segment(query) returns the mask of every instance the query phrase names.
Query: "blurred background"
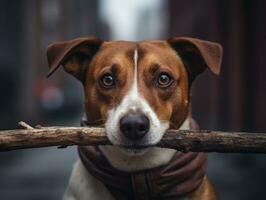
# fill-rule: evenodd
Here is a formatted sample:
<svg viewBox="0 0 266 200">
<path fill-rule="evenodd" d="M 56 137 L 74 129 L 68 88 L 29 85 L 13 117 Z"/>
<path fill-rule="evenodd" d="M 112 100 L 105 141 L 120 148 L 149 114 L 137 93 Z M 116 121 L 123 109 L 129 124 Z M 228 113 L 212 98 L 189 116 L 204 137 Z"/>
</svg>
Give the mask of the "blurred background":
<svg viewBox="0 0 266 200">
<path fill-rule="evenodd" d="M 20 1 L 0 0 L 0 89 L 1 93 L 0 104 L 0 129 L 12 129 L 17 128 L 17 122 L 23 120 L 32 125 L 79 125 L 79 120 L 83 111 L 83 101 L 82 84 L 59 69 L 49 80 L 45 78 L 47 70 L 46 53 L 46 46 L 53 42 L 83 36 L 96 36 L 104 40 L 115 39 L 133 40 L 154 39 L 163 39 L 173 36 L 189 36 L 219 42 L 224 48 L 224 57 L 220 76 L 216 77 L 207 71 L 194 82 L 193 91 L 193 115 L 199 123 L 202 129 L 234 131 L 266 132 L 266 92 L 266 68 L 265 64 L 266 42 L 266 28 L 265 24 L 266 10 L 266 1 L 260 0 L 185 0 L 67 0 L 26 0 Z M 47 148 L 0 153 L 0 200 L 7 200 L 45 200 L 55 200 L 60 199 L 66 186 L 73 164 L 77 157 L 76 147 L 69 147 L 65 149 Z M 220 154 L 210 153 L 209 158 L 209 176 L 222 200 L 237 200 L 266 199 L 266 155 L 236 154 Z"/>
</svg>

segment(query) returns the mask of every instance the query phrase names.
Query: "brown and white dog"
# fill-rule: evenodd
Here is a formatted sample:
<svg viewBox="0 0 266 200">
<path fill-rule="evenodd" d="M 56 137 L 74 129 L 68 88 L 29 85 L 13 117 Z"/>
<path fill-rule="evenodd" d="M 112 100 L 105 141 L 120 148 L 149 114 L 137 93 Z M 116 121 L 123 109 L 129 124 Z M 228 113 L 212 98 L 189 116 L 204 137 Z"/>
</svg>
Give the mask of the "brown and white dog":
<svg viewBox="0 0 266 200">
<path fill-rule="evenodd" d="M 162 138 L 167 129 L 189 129 L 190 115 L 190 87 L 194 79 L 208 67 L 214 74 L 219 74 L 222 54 L 222 49 L 219 44 L 192 38 L 180 37 L 174 37 L 168 40 L 154 40 L 137 42 L 121 41 L 102 41 L 98 39 L 89 37 L 76 39 L 52 44 L 48 47 L 47 54 L 49 66 L 48 77 L 61 65 L 69 73 L 82 82 L 85 95 L 85 110 L 88 124 L 93 126 L 104 125 L 109 139 L 113 146 L 100 146 L 99 150 L 111 166 L 116 170 L 133 174 L 140 171 L 147 171 L 166 166 L 177 153 L 176 150 L 154 147 Z M 64 196 L 64 200 L 107 200 L 117 198 L 112 191 L 89 170 L 85 167 L 83 162 L 79 159 L 74 166 L 69 185 Z M 135 197 L 135 199 L 192 199 L 213 200 L 217 198 L 204 172 L 196 188 L 189 190 L 180 198 L 173 195 L 167 198 L 160 193 L 155 197 Z M 177 181 L 174 191 L 180 190 Z M 182 154 L 181 158 L 188 154 Z M 174 176 L 174 180 L 179 178 Z"/>
</svg>

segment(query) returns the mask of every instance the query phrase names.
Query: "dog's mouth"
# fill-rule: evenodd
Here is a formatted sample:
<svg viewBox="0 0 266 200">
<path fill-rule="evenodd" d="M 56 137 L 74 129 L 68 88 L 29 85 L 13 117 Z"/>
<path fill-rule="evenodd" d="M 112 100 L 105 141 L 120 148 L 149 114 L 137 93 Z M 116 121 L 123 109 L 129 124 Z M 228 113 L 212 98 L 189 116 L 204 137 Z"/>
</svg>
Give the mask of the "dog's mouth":
<svg viewBox="0 0 266 200">
<path fill-rule="evenodd" d="M 128 145 L 130 144 L 121 144 L 123 145 L 118 145 L 120 148 L 128 153 L 133 154 L 138 154 L 143 153 L 149 150 L 149 148 L 156 146 L 154 145 L 148 145 L 132 144 Z"/>
<path fill-rule="evenodd" d="M 123 145 L 119 145 L 119 147 L 129 149 L 144 149 L 155 146 L 156 145 L 150 145 L 146 144 L 148 145 L 133 144 L 128 145 L 122 144 Z"/>
</svg>

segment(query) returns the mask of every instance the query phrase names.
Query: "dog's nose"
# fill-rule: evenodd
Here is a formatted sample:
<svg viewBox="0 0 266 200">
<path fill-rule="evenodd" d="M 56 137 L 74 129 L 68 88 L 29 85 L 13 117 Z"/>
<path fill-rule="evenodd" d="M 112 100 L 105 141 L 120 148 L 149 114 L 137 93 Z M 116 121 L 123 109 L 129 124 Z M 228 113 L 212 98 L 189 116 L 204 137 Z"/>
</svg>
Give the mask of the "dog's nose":
<svg viewBox="0 0 266 200">
<path fill-rule="evenodd" d="M 145 115 L 141 114 L 128 114 L 121 118 L 120 123 L 120 129 L 123 134 L 128 138 L 134 140 L 138 140 L 144 137 L 145 135 L 149 130 L 149 125 L 150 127 L 149 120 Z"/>
</svg>

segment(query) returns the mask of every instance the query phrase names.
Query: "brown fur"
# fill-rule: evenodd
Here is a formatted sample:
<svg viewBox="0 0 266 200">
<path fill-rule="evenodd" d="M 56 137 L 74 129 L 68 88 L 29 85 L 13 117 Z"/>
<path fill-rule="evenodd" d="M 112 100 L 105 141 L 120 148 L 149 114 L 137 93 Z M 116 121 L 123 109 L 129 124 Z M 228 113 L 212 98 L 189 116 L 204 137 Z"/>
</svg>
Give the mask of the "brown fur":
<svg viewBox="0 0 266 200">
<path fill-rule="evenodd" d="M 129 90 L 133 79 L 134 69 L 134 50 L 138 49 L 138 85 L 140 93 L 148 102 L 158 116 L 160 120 L 170 121 L 170 128 L 178 128 L 189 114 L 189 86 L 196 76 L 208 67 L 215 73 L 219 73 L 221 54 L 221 47 L 217 44 L 189 38 L 173 38 L 167 41 L 149 41 L 135 42 L 119 41 L 103 42 L 89 38 L 81 38 L 75 40 L 56 44 L 49 46 L 47 54 L 49 62 L 50 70 L 49 75 L 55 71 L 61 63 L 67 72 L 71 74 L 83 82 L 85 97 L 85 104 L 88 121 L 91 125 L 100 125 L 104 124 L 109 110 L 119 104 Z M 191 200 L 197 199 L 212 200 L 216 199 L 214 191 L 206 177 L 202 184 L 194 193 L 189 196 Z M 103 89 L 99 83 L 99 79 L 107 72 L 111 72 L 115 75 L 117 83 L 115 88 L 110 89 Z M 155 78 L 158 73 L 163 71 L 172 76 L 173 82 L 169 87 L 162 89 L 157 87 Z"/>
<path fill-rule="evenodd" d="M 143 58 L 139 61 L 138 68 L 139 82 L 140 92 L 145 98 L 153 108 L 160 120 L 170 121 L 171 128 L 178 128 L 182 123 L 185 119 L 188 113 L 188 81 L 187 74 L 185 68 L 180 59 L 173 50 L 169 47 L 168 43 L 164 42 L 152 41 L 147 41 L 139 44 L 140 49 L 144 52 Z M 165 89 L 161 89 L 157 87 L 154 82 L 153 77 L 159 72 L 163 72 L 165 71 L 173 77 L 174 81 L 170 87 Z M 156 72 L 152 69 L 156 67 Z"/>
<path fill-rule="evenodd" d="M 141 54 L 141 56 L 138 60 L 138 73 L 139 89 L 142 96 L 147 100 L 161 120 L 170 121 L 172 129 L 179 127 L 186 117 L 188 113 L 188 84 L 186 71 L 181 61 L 166 42 L 144 42 L 140 43 L 124 42 L 120 42 L 108 42 L 102 45 L 102 47 L 92 60 L 86 73 L 87 73 L 84 86 L 85 96 L 85 103 L 87 115 L 89 116 L 88 121 L 92 124 L 100 124 L 105 122 L 107 112 L 113 107 L 119 104 L 128 91 L 132 82 L 134 69 L 133 52 L 136 47 Z M 153 77 L 159 71 L 166 71 L 175 79 L 173 84 L 165 90 L 156 87 Z M 117 87 L 109 90 L 103 89 L 98 85 L 98 79 L 105 73 L 111 71 L 116 75 Z M 156 71 L 153 70 L 157 67 Z"/>
</svg>

